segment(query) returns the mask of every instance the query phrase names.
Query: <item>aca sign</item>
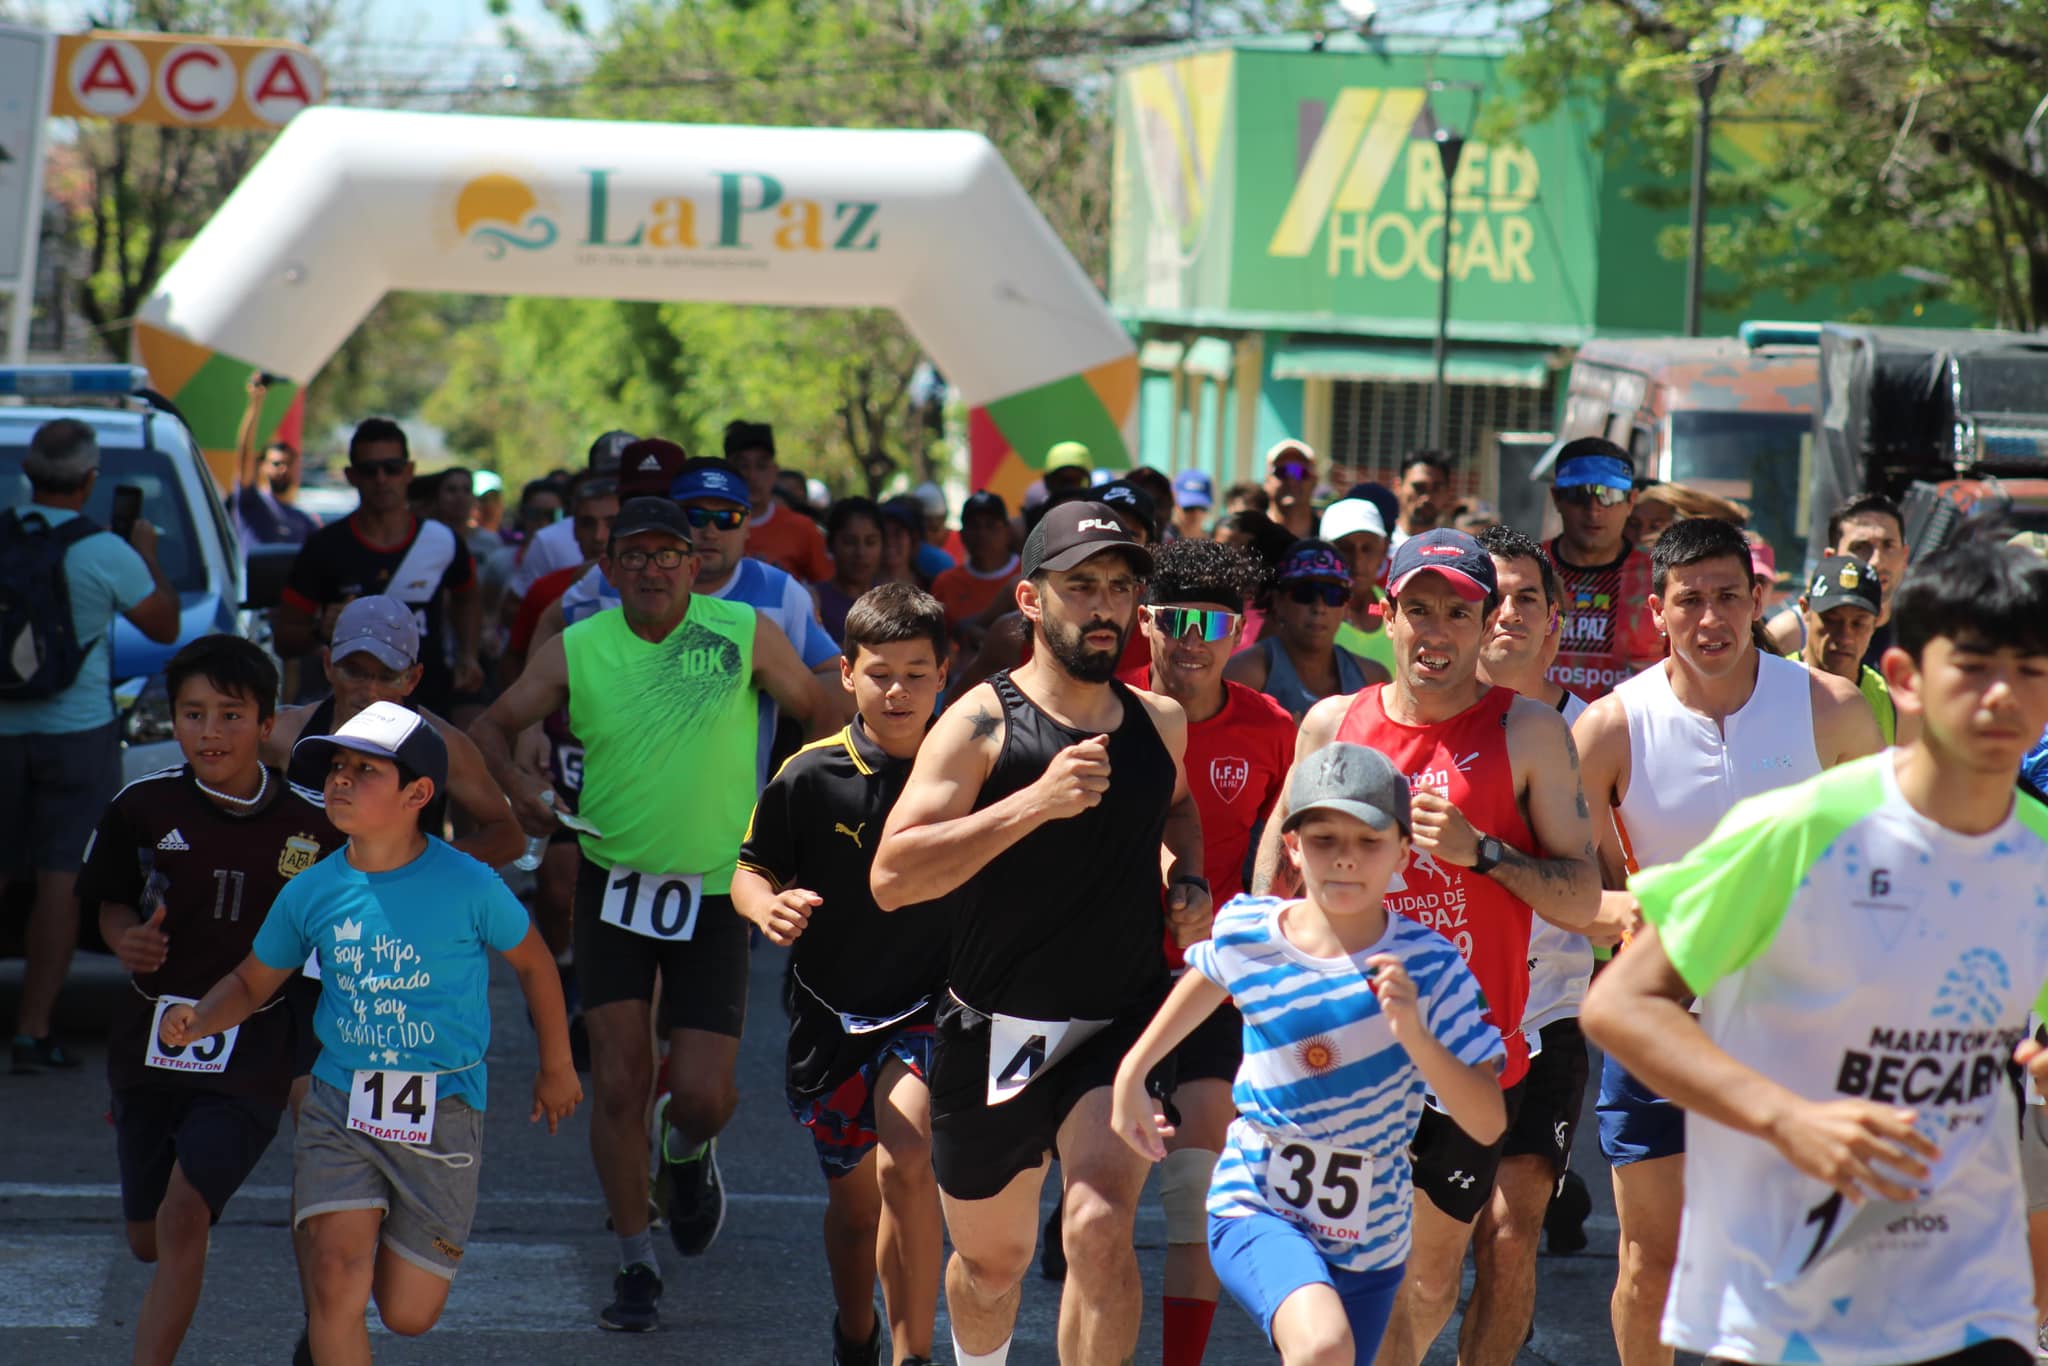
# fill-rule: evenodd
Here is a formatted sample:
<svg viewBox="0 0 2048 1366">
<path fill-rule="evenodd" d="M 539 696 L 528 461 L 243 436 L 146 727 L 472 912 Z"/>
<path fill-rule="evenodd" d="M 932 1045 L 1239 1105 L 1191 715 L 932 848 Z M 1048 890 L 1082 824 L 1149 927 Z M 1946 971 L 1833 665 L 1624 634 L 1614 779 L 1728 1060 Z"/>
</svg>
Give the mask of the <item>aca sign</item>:
<svg viewBox="0 0 2048 1366">
<path fill-rule="evenodd" d="M 60 38 L 51 109 L 52 116 L 222 129 L 275 129 L 323 97 L 325 72 L 306 48 L 290 42 L 96 31 Z"/>
</svg>

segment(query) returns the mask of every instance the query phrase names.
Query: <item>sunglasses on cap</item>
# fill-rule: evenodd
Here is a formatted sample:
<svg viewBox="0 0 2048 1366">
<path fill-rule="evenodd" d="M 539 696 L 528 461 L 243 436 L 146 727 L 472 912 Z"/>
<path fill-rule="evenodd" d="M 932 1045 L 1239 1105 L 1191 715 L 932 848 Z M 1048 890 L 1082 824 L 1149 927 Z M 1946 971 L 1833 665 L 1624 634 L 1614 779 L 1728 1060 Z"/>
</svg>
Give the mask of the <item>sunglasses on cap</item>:
<svg viewBox="0 0 2048 1366">
<path fill-rule="evenodd" d="M 410 462 L 403 458 L 387 458 L 356 461 L 350 463 L 348 470 L 351 475 L 386 477 L 396 477 L 406 469 Z"/>
<path fill-rule="evenodd" d="M 727 531 L 738 529 L 747 518 L 747 510 L 739 508 L 712 508 L 697 506 L 684 506 L 682 510 L 691 527 L 701 529 L 708 526 Z"/>
<path fill-rule="evenodd" d="M 1292 481 L 1305 481 L 1313 477 L 1314 469 L 1312 465 L 1296 460 L 1287 460 L 1276 463 L 1272 468 L 1272 473 L 1279 478 Z"/>
<path fill-rule="evenodd" d="M 1630 491 L 1617 489 L 1603 485 L 1583 485 L 1570 488 L 1555 490 L 1561 500 L 1575 506 L 1588 506 L 1596 502 L 1601 506 L 1610 508 L 1621 505 L 1630 497 Z"/>
<path fill-rule="evenodd" d="M 1150 611 L 1153 624 L 1161 633 L 1174 640 L 1183 640 L 1195 633 L 1203 643 L 1212 643 L 1227 639 L 1236 628 L 1241 618 L 1239 614 L 1226 611 L 1172 607 L 1151 607 Z"/>
<path fill-rule="evenodd" d="M 1351 590 L 1344 585 L 1319 581 L 1300 581 L 1285 586 L 1288 596 L 1296 604 L 1309 605 L 1319 601 L 1331 608 L 1343 606 L 1351 597 Z"/>
</svg>

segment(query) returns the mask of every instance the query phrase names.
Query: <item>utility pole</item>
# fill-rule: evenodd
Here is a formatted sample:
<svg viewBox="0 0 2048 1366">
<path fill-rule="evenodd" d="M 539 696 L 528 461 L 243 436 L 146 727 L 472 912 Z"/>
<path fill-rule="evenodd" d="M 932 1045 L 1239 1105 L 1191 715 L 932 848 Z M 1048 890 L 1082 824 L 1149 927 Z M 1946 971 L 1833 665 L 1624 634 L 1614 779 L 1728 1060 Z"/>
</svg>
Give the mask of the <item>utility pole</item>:
<svg viewBox="0 0 2048 1366">
<path fill-rule="evenodd" d="M 1704 233 L 1707 204 L 1708 172 L 1713 98 L 1720 78 L 1721 67 L 1718 61 L 1695 70 L 1693 80 L 1698 106 L 1693 143 L 1684 332 L 1687 337 L 1699 337 L 1701 329 L 1701 301 L 1704 267 Z"/>
<path fill-rule="evenodd" d="M 1443 179 L 1443 216 L 1441 228 L 1440 268 L 1437 329 L 1434 348 L 1434 379 L 1431 410 L 1430 443 L 1434 450 L 1446 451 L 1447 413 L 1447 339 L 1452 268 L 1453 186 L 1465 139 L 1455 131 L 1439 124 L 1434 133 L 1434 140 L 1439 156 Z"/>
</svg>

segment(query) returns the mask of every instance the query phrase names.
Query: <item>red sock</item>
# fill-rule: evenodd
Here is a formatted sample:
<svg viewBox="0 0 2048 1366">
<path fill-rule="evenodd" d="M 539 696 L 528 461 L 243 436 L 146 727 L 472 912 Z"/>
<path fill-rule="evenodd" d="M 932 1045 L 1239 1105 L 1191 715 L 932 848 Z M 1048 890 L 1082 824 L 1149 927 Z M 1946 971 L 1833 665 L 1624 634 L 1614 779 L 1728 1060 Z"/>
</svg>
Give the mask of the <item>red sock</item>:
<svg viewBox="0 0 2048 1366">
<path fill-rule="evenodd" d="M 1217 1306 L 1215 1301 L 1172 1297 L 1163 1297 L 1163 1366 L 1200 1366 Z"/>
</svg>

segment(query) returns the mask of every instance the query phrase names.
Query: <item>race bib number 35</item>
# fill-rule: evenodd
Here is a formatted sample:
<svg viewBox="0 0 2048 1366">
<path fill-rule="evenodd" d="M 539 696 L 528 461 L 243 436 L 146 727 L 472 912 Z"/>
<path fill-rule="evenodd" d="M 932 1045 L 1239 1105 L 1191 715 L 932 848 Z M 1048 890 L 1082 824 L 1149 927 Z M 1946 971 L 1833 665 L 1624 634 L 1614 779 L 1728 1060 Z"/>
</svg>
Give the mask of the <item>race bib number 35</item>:
<svg viewBox="0 0 2048 1366">
<path fill-rule="evenodd" d="M 433 1133 L 437 1092 L 437 1074 L 358 1070 L 353 1075 L 347 1125 L 380 1140 L 416 1144 L 429 1144 Z"/>
<path fill-rule="evenodd" d="M 1364 1239 L 1372 1176 L 1372 1159 L 1365 1153 L 1336 1147 L 1299 1136 L 1270 1135 L 1266 1174 L 1267 1195 L 1275 1212 L 1326 1238 L 1355 1243 Z"/>
<path fill-rule="evenodd" d="M 211 1035 L 182 1046 L 168 1047 L 162 1044 L 160 1033 L 164 1012 L 173 1005 L 196 1005 L 195 999 L 166 995 L 158 998 L 151 1024 L 144 1065 L 166 1070 L 190 1073 L 217 1074 L 226 1071 L 241 1027 L 233 1027 L 219 1034 Z"/>
<path fill-rule="evenodd" d="M 669 942 L 687 941 L 693 937 L 702 898 L 702 876 L 675 874 L 648 874 L 622 866 L 615 866 L 607 873 L 607 883 L 600 911 L 600 920 L 642 936 Z"/>
</svg>

